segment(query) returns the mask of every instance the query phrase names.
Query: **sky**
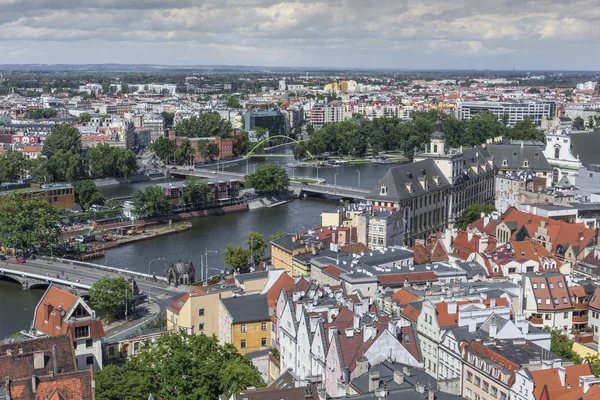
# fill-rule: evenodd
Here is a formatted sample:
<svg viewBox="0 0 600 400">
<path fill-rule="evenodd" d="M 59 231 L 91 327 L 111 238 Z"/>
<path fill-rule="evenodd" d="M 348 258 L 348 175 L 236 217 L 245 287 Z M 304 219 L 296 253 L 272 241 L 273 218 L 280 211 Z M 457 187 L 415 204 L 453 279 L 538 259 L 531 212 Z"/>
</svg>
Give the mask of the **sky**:
<svg viewBox="0 0 600 400">
<path fill-rule="evenodd" d="M 600 0 L 321 0 L 317 1 L 231 0 L 0 0 L 0 63 L 87 64 L 109 63 L 179 65 L 236 65 L 353 68 L 443 69 L 600 70 L 600 53 L 597 48 L 600 37 Z"/>
</svg>

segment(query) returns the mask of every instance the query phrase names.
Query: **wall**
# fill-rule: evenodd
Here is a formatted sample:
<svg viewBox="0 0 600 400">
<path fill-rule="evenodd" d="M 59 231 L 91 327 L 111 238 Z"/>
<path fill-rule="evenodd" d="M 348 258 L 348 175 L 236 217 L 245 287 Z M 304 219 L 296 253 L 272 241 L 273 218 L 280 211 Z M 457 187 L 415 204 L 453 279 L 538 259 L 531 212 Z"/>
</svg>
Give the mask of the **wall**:
<svg viewBox="0 0 600 400">
<path fill-rule="evenodd" d="M 238 350 L 242 355 L 269 348 L 271 344 L 271 320 L 266 321 L 241 324 L 233 324 L 231 328 L 231 342 Z M 246 347 L 242 349 L 241 344 L 242 339 L 246 341 Z M 266 338 L 266 345 L 262 347 L 262 339 Z M 245 326 L 245 332 L 241 331 L 243 326 Z"/>
</svg>

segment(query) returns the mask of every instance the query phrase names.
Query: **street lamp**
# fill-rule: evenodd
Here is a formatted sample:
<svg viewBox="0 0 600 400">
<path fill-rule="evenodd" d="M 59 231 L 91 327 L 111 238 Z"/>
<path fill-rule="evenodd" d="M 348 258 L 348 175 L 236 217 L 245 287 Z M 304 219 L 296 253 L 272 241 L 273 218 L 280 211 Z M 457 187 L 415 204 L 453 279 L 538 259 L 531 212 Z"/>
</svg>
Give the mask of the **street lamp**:
<svg viewBox="0 0 600 400">
<path fill-rule="evenodd" d="M 148 264 L 148 276 L 150 276 L 150 267 L 153 262 L 161 260 L 164 260 L 164 258 L 158 258 L 151 260 Z M 151 290 L 150 281 L 148 281 L 148 302 L 150 299 L 150 294 Z"/>
<path fill-rule="evenodd" d="M 360 176 L 360 171 L 357 170 L 356 172 L 358 173 L 358 188 L 360 188 L 360 178 L 361 174 Z"/>
<path fill-rule="evenodd" d="M 334 176 L 334 194 L 336 193 L 337 189 L 337 175 L 339 175 L 339 173 L 335 173 Z"/>
<path fill-rule="evenodd" d="M 205 249 L 205 255 L 204 253 L 205 261 L 204 266 L 205 272 L 204 276 L 206 283 L 208 280 L 207 278 L 208 274 L 208 270 L 210 269 L 208 266 L 208 253 L 218 253 L 218 251 Z"/>
<path fill-rule="evenodd" d="M 296 168 L 294 168 L 292 169 L 293 175 L 292 181 L 295 181 L 295 172 Z"/>
</svg>

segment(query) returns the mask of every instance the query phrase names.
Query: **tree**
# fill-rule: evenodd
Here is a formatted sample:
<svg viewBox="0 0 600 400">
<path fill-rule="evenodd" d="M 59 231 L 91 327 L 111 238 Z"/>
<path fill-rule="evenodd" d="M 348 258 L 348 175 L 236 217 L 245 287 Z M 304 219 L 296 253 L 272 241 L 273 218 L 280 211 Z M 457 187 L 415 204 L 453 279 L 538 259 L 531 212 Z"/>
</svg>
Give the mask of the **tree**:
<svg viewBox="0 0 600 400">
<path fill-rule="evenodd" d="M 597 353 L 592 355 L 589 355 L 585 357 L 585 361 L 589 363 L 592 374 L 597 377 L 600 376 L 600 358 Z"/>
<path fill-rule="evenodd" d="M 531 119 L 526 118 L 522 120 L 515 123 L 508 133 L 508 137 L 513 140 L 525 140 L 529 141 L 544 140 L 545 136 L 535 125 Z"/>
<path fill-rule="evenodd" d="M 589 116 L 588 118 L 588 122 L 587 123 L 586 128 L 590 130 L 593 130 L 594 126 L 594 120 L 593 116 Z"/>
<path fill-rule="evenodd" d="M 246 178 L 246 182 L 247 186 L 254 188 L 258 194 L 283 194 L 288 192 L 288 189 L 290 180 L 284 168 L 274 164 L 267 164 L 256 169 L 256 172 L 249 174 Z"/>
<path fill-rule="evenodd" d="M 283 232 L 278 232 L 280 233 L 273 234 L 269 236 L 269 240 L 272 241 L 287 235 L 287 233 Z"/>
<path fill-rule="evenodd" d="M 134 173 L 137 169 L 137 161 L 134 153 L 130 150 L 113 147 L 108 144 L 99 144 L 87 151 L 87 158 L 90 175 L 94 177 L 115 176 L 123 176 L 127 177 Z"/>
<path fill-rule="evenodd" d="M 248 132 L 244 130 L 240 130 L 237 134 L 234 140 L 233 145 L 233 153 L 236 155 L 242 155 L 246 154 L 249 150 L 250 143 L 249 138 Z"/>
<path fill-rule="evenodd" d="M 208 156 L 211 160 L 219 156 L 220 152 L 219 146 L 215 143 L 213 142 L 211 142 L 207 144 L 207 152 Z"/>
<path fill-rule="evenodd" d="M 264 256 L 265 251 L 267 247 L 267 243 L 264 238 L 263 235 L 257 232 L 249 232 L 247 236 L 246 243 L 248 247 L 249 252 L 253 262 L 256 263 L 261 260 Z"/>
<path fill-rule="evenodd" d="M 44 156 L 40 156 L 35 159 L 30 160 L 29 165 L 29 174 L 32 179 L 37 182 L 49 182 L 53 181 L 53 177 L 49 169 L 49 162 Z"/>
<path fill-rule="evenodd" d="M 241 105 L 238 99 L 232 96 L 228 96 L 226 102 L 226 107 L 229 108 L 237 109 L 241 108 Z"/>
<path fill-rule="evenodd" d="M 194 155 L 194 151 L 189 140 L 185 138 L 181 143 L 177 149 L 175 153 L 175 157 L 177 161 L 180 165 L 184 165 L 187 163 L 193 164 L 192 156 Z"/>
<path fill-rule="evenodd" d="M 167 215 L 171 213 L 171 204 L 164 191 L 160 186 L 146 186 L 143 190 L 139 190 L 134 193 L 133 200 L 134 211 L 137 215 L 142 216 L 154 217 Z"/>
<path fill-rule="evenodd" d="M 165 126 L 167 129 L 171 129 L 173 126 L 174 121 L 175 113 L 171 113 L 164 111 L 166 112 L 162 112 L 161 115 L 162 116 L 164 120 Z"/>
<path fill-rule="evenodd" d="M 249 251 L 245 249 L 240 246 L 236 246 L 229 244 L 226 248 L 224 252 L 224 262 L 232 268 L 232 270 L 237 270 L 241 272 L 245 272 L 248 269 Z"/>
<path fill-rule="evenodd" d="M 77 154 L 81 153 L 81 142 L 79 130 L 71 125 L 67 124 L 61 124 L 53 128 L 50 134 L 44 142 L 44 145 L 42 149 L 42 155 L 50 158 L 56 154 L 60 149 L 66 152 L 71 151 Z"/>
<path fill-rule="evenodd" d="M 80 180 L 73 182 L 73 184 L 75 195 L 75 199 L 81 206 L 85 211 L 92 205 L 101 205 L 105 203 L 105 198 L 103 192 L 97 187 L 93 181 L 88 179 L 89 180 Z"/>
<path fill-rule="evenodd" d="M 480 218 L 482 212 L 486 215 L 496 210 L 493 204 L 473 203 L 465 207 L 465 208 L 460 216 L 459 215 L 458 224 L 459 228 L 466 229 L 468 225 L 474 222 Z"/>
<path fill-rule="evenodd" d="M 210 201 L 212 198 L 213 193 L 212 190 L 206 181 L 198 177 L 188 177 L 185 181 L 182 195 L 181 199 L 184 204 L 195 209 L 202 203 Z"/>
<path fill-rule="evenodd" d="M 579 364 L 583 361 L 579 354 L 572 350 L 573 341 L 569 339 L 567 335 L 557 330 L 553 330 L 548 327 L 542 328 L 547 332 L 551 333 L 551 352 L 557 355 L 575 363 Z"/>
<path fill-rule="evenodd" d="M 192 138 L 201 137 L 209 137 L 216 136 L 224 138 L 231 137 L 232 126 L 230 122 L 225 120 L 216 112 L 208 112 L 202 114 L 200 117 L 194 116 L 180 121 L 175 125 L 175 129 L 177 136 Z"/>
<path fill-rule="evenodd" d="M 89 113 L 85 112 L 83 112 L 76 118 L 75 119 L 76 122 L 85 123 L 86 123 L 90 122 L 91 118 L 91 116 Z"/>
<path fill-rule="evenodd" d="M 232 344 L 219 345 L 217 337 L 202 334 L 194 335 L 182 331 L 174 333 L 165 333 L 153 341 L 148 341 L 140 346 L 140 350 L 135 356 L 131 357 L 123 367 L 111 367 L 104 377 L 104 370 L 97 373 L 100 377 L 97 384 L 96 395 L 98 400 L 131 399 L 147 398 L 150 392 L 156 398 L 166 400 L 216 399 L 222 393 L 228 397 L 245 389 L 249 386 L 259 386 L 263 385 L 259 372 L 254 368 L 249 358 L 239 354 Z M 140 376 L 132 383 L 126 382 L 127 378 L 136 376 Z M 141 397 L 143 390 L 147 392 Z M 123 376 L 118 376 L 121 371 Z"/>
<path fill-rule="evenodd" d="M 573 130 L 584 130 L 585 128 L 585 122 L 583 118 L 579 116 L 573 120 Z"/>
<path fill-rule="evenodd" d="M 158 157 L 166 163 L 168 160 L 172 159 L 175 154 L 177 147 L 174 141 L 160 136 L 157 140 L 150 145 L 150 149 L 155 152 Z"/>
<path fill-rule="evenodd" d="M 309 124 L 309 125 L 306 126 L 306 132 L 309 137 L 313 135 L 315 132 L 315 130 L 313 126 Z"/>
<path fill-rule="evenodd" d="M 26 249 L 32 246 L 37 246 L 45 242 L 57 242 L 61 233 L 59 225 L 60 220 L 57 209 L 33 194 L 27 194 L 18 192 L 10 194 L 0 202 L 0 243 L 7 246 Z"/>
<path fill-rule="evenodd" d="M 4 156 L 0 157 L 0 181 L 15 181 L 24 178 L 29 167 L 29 160 L 20 152 L 14 151 L 9 149 L 5 152 Z"/>
<path fill-rule="evenodd" d="M 41 119 L 52 118 L 54 117 L 58 114 L 57 111 L 51 108 L 42 108 L 40 109 L 32 110 L 28 112 L 27 111 L 26 118 L 31 119 Z"/>
<path fill-rule="evenodd" d="M 53 155 L 54 156 L 48 158 L 46 167 L 51 181 L 72 181 L 82 176 L 82 161 L 80 153 L 69 150 L 58 149 Z"/>
<path fill-rule="evenodd" d="M 113 319 L 118 319 L 124 316 L 126 311 L 130 316 L 133 311 L 136 298 L 131 288 L 130 284 L 125 278 L 121 277 L 112 278 L 107 275 L 93 284 L 88 293 L 90 301 L 93 307 L 103 310 L 106 312 L 108 318 Z"/>
</svg>

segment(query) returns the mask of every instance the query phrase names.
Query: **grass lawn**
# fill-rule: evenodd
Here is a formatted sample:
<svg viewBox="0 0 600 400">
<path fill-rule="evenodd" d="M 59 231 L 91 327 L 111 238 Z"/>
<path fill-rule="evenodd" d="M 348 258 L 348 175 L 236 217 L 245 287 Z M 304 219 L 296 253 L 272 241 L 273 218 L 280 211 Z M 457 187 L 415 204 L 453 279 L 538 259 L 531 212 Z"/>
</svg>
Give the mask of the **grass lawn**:
<svg viewBox="0 0 600 400">
<path fill-rule="evenodd" d="M 310 184 L 317 184 L 318 182 L 317 180 L 307 179 L 300 178 L 296 178 L 294 179 L 290 179 L 296 182 L 298 182 L 302 183 L 302 182 Z"/>
</svg>

